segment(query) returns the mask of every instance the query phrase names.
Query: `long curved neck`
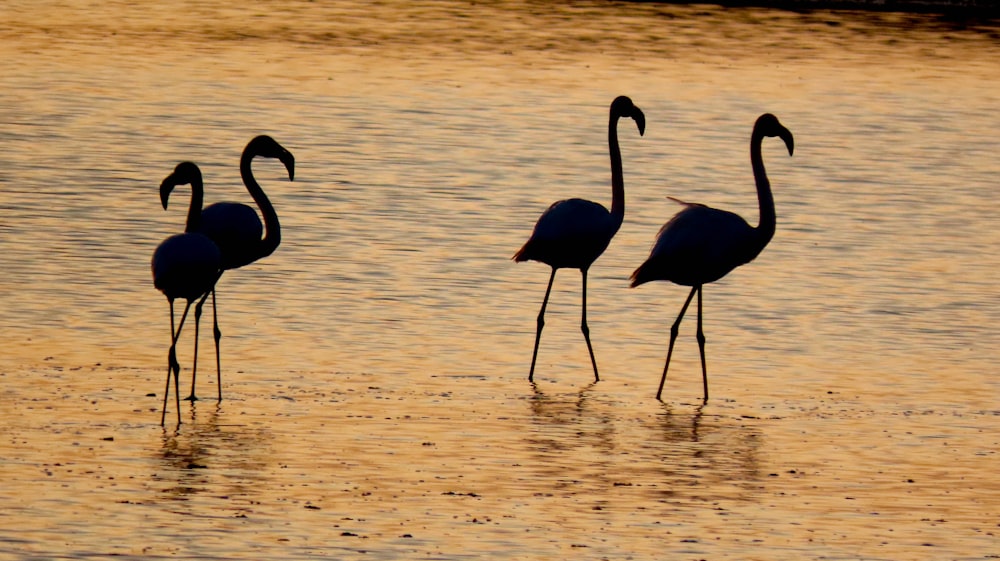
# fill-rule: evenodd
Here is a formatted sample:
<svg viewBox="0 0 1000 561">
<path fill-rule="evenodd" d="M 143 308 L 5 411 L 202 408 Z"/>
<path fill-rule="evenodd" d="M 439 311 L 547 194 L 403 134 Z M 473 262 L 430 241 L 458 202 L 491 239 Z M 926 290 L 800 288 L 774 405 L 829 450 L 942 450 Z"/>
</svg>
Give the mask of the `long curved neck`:
<svg viewBox="0 0 1000 561">
<path fill-rule="evenodd" d="M 249 193 L 258 206 L 262 214 L 265 228 L 265 234 L 260 244 L 260 258 L 269 255 L 279 246 L 281 239 L 280 224 L 276 211 L 268 198 L 254 177 L 251 166 L 252 161 L 255 155 L 253 152 L 244 151 L 241 158 L 240 169 L 242 179 Z"/>
<path fill-rule="evenodd" d="M 767 177 L 763 162 L 761 150 L 763 135 L 754 130 L 751 140 L 751 162 L 758 195 L 760 223 L 756 229 L 758 235 L 761 250 L 774 235 L 776 227 L 776 216 L 773 197 L 769 181 Z"/>
<path fill-rule="evenodd" d="M 203 203 L 204 193 L 203 182 L 200 176 L 191 181 L 192 194 L 187 217 L 185 231 L 187 233 L 192 233 L 199 232 L 201 228 L 201 214 Z"/>
<path fill-rule="evenodd" d="M 625 207 L 624 186 L 623 172 L 621 155 L 617 132 L 617 127 L 619 116 L 612 112 L 609 121 L 608 138 L 611 166 L 612 180 L 612 195 L 611 216 L 616 221 L 618 228 L 622 224 L 624 216 Z"/>
</svg>

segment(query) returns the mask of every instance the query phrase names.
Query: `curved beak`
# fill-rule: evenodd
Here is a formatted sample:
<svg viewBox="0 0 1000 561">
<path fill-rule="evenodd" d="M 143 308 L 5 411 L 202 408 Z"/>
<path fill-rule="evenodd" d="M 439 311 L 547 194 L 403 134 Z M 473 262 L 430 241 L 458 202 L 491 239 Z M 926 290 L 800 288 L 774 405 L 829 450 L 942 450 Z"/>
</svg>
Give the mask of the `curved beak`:
<svg viewBox="0 0 1000 561">
<path fill-rule="evenodd" d="M 636 123 L 638 129 L 641 136 L 644 135 L 645 125 L 645 117 L 643 112 L 636 106 L 631 116 Z"/>
<path fill-rule="evenodd" d="M 787 129 L 782 129 L 779 133 L 779 137 L 783 140 L 787 147 L 790 157 L 793 153 L 794 149 L 794 139 L 792 133 Z"/>
<path fill-rule="evenodd" d="M 178 183 L 175 178 L 175 174 L 172 174 L 164 179 L 160 187 L 160 197 L 162 205 L 165 210 L 168 208 L 168 200 L 171 193 L 174 188 Z"/>
<path fill-rule="evenodd" d="M 279 159 L 285 166 L 287 170 L 289 175 L 289 179 L 293 181 L 294 177 L 295 159 L 291 152 L 283 151 L 279 157 Z"/>
</svg>

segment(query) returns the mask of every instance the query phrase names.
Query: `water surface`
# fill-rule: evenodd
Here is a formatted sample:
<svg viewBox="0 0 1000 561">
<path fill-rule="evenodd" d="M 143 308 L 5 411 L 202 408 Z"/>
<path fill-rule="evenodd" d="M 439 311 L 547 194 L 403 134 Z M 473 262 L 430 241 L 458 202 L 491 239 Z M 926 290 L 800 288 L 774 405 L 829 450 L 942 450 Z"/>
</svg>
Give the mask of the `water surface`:
<svg viewBox="0 0 1000 561">
<path fill-rule="evenodd" d="M 376 558 L 987 559 L 998 555 L 997 376 L 1000 230 L 991 205 L 997 182 L 998 35 L 992 24 L 956 25 L 925 16 L 605 3 L 344 3 L 276 2 L 254 7 L 220 1 L 193 3 L 7 3 L 1 25 L 0 282 L 2 470 L 0 551 L 11 558 L 192 557 L 225 559 Z M 159 429 L 168 327 L 166 302 L 152 286 L 148 260 L 158 241 L 183 228 L 184 206 L 161 209 L 156 187 L 180 159 L 197 161 L 206 176 L 206 201 L 248 200 L 236 168 L 242 146 L 260 132 L 274 136 L 297 156 L 294 183 L 276 161 L 254 165 L 282 220 L 283 243 L 270 258 L 225 276 L 219 288 L 226 401 L 183 404 L 181 428 Z M 747 145 L 753 120 L 762 112 L 774 112 L 797 137 L 794 157 L 776 140 L 763 147 L 779 213 L 777 235 L 757 260 L 704 290 L 711 401 L 699 408 L 701 384 L 693 322 L 683 324 L 662 404 L 653 400 L 670 327 L 687 289 L 660 283 L 628 290 L 627 276 L 645 257 L 658 227 L 676 210 L 668 195 L 726 208 L 757 222 Z M 579 274 L 564 270 L 557 275 L 533 388 L 525 379 L 548 268 L 509 260 L 548 203 L 575 195 L 610 204 L 606 133 L 608 104 L 627 93 L 648 117 L 645 137 L 628 122 L 620 126 L 627 197 L 625 224 L 590 275 L 588 316 L 603 381 L 594 381 L 579 327 Z M 198 393 L 215 395 L 214 376 L 207 360 Z M 187 384 L 191 332 L 179 350 Z"/>
</svg>

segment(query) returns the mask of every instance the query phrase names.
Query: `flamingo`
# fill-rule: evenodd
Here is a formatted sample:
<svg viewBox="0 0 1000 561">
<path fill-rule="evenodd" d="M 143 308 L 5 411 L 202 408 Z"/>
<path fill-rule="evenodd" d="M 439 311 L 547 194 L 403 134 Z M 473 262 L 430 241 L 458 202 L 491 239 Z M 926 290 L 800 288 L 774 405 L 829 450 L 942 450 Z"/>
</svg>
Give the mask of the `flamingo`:
<svg viewBox="0 0 1000 561">
<path fill-rule="evenodd" d="M 698 294 L 698 312 L 696 336 L 699 346 L 703 376 L 704 401 L 708 401 L 708 387 L 705 354 L 705 338 L 702 327 L 702 287 L 723 277 L 736 267 L 750 262 L 763 250 L 775 233 L 776 217 L 773 198 L 761 155 L 763 137 L 778 137 L 783 140 L 791 157 L 794 147 L 794 140 L 791 132 L 772 114 L 763 114 L 756 121 L 751 135 L 750 148 L 751 162 L 758 195 L 760 221 L 758 227 L 752 227 L 741 217 L 733 213 L 698 204 L 671 199 L 685 207 L 662 227 L 649 256 L 630 276 L 632 288 L 653 280 L 666 280 L 692 288 L 671 328 L 667 357 L 656 398 L 660 399 L 680 323 L 694 295 Z"/>
<path fill-rule="evenodd" d="M 171 236 L 162 242 L 154 252 L 151 265 L 155 287 L 165 294 L 169 302 L 171 322 L 171 344 L 168 356 L 168 368 L 161 423 L 164 424 L 170 384 L 170 376 L 173 372 L 177 406 L 178 424 L 180 424 L 179 367 L 176 357 L 176 344 L 191 305 L 195 300 L 202 299 L 211 291 L 221 272 L 222 255 L 216 244 L 204 234 L 199 233 L 203 195 L 203 185 L 201 173 L 197 166 L 190 162 L 181 162 L 161 185 L 161 200 L 163 207 L 167 210 L 169 192 L 175 185 L 190 184 L 193 189 L 184 233 Z M 188 301 L 175 331 L 174 312 L 174 302 L 175 298 L 183 298 Z"/>
<path fill-rule="evenodd" d="M 278 159 L 286 166 L 290 180 L 294 180 L 294 156 L 270 136 L 261 135 L 252 139 L 243 150 L 240 163 L 241 176 L 245 186 L 263 215 L 263 226 L 255 210 L 248 205 L 232 202 L 220 202 L 212 204 L 201 211 L 200 232 L 210 238 L 222 252 L 222 271 L 243 267 L 273 253 L 281 241 L 280 223 L 274 207 L 254 177 L 251 166 L 252 160 L 258 156 Z M 216 290 L 214 285 L 211 289 L 213 309 L 213 330 L 216 350 L 218 401 L 222 401 L 221 382 L 221 356 L 219 346 L 222 334 L 218 324 L 216 302 Z M 196 401 L 195 389 L 197 358 L 195 353 L 195 364 L 192 370 L 192 384 L 191 393 L 187 400 Z M 196 334 L 202 311 L 204 297 L 195 308 Z"/>
<path fill-rule="evenodd" d="M 635 122 L 641 136 L 644 132 L 645 118 L 643 112 L 628 97 L 620 96 L 611 103 L 608 133 L 612 178 L 612 203 L 610 212 L 601 204 L 577 198 L 562 200 L 553 204 L 540 216 L 529 239 L 512 258 L 516 262 L 535 260 L 549 265 L 552 270 L 538 317 L 533 355 L 528 380 L 532 382 L 544 320 L 544 315 L 556 272 L 560 268 L 579 268 L 582 276 L 582 314 L 581 327 L 588 349 L 595 376 L 595 381 L 599 381 L 598 369 L 589 334 L 586 312 L 586 294 L 588 269 L 604 251 L 622 224 L 624 215 L 624 185 L 621 156 L 617 133 L 618 119 L 630 116 Z"/>
</svg>

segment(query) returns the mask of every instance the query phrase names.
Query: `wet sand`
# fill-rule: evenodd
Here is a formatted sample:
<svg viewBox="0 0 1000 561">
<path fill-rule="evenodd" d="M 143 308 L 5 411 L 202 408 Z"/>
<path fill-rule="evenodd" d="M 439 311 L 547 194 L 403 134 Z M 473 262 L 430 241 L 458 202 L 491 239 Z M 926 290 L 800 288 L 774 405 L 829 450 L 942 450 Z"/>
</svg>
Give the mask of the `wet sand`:
<svg viewBox="0 0 1000 561">
<path fill-rule="evenodd" d="M 306 559 L 318 556 L 373 559 L 423 558 L 588 559 L 974 559 L 998 553 L 997 526 L 1000 486 L 982 476 L 995 468 L 1000 411 L 961 406 L 932 410 L 902 409 L 834 391 L 805 401 L 761 398 L 759 404 L 732 400 L 663 404 L 647 398 L 648 391 L 612 380 L 578 386 L 548 379 L 533 387 L 523 379 L 412 373 L 406 387 L 391 375 L 311 372 L 286 372 L 264 393 L 247 393 L 261 387 L 231 375 L 225 402 L 182 403 L 183 425 L 159 428 L 161 395 L 146 393 L 162 381 L 155 373 L 131 368 L 48 366 L 2 372 L 4 478 L 1 552 L 18 558 L 169 557 Z M 76 526 L 101 527 L 101 531 L 73 532 Z M 931 452 L 915 456 L 907 451 L 916 446 Z"/>
</svg>

